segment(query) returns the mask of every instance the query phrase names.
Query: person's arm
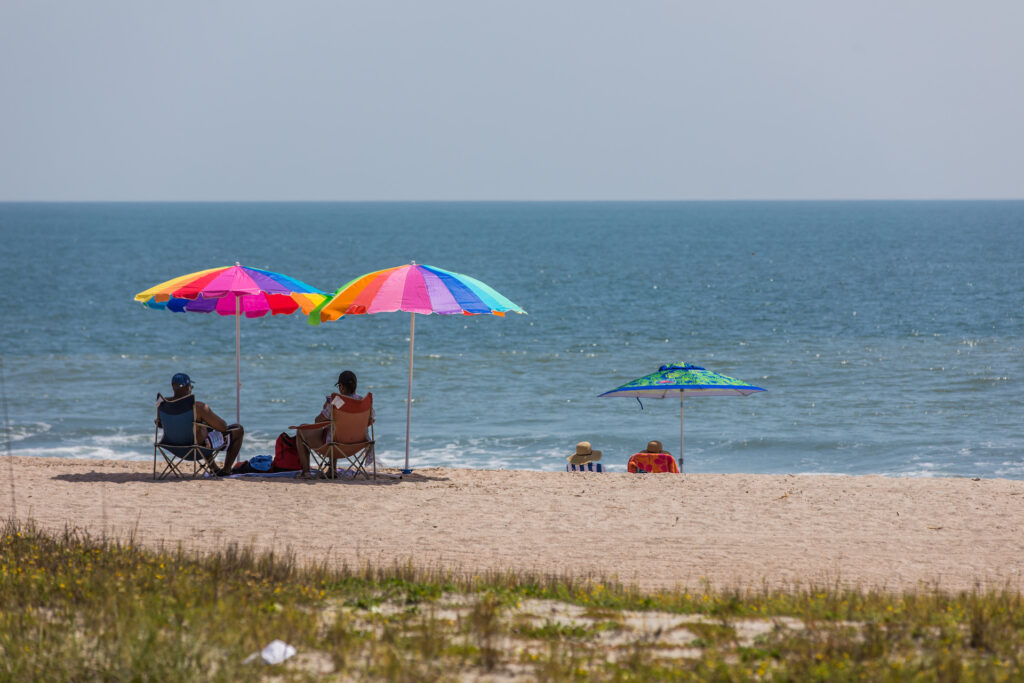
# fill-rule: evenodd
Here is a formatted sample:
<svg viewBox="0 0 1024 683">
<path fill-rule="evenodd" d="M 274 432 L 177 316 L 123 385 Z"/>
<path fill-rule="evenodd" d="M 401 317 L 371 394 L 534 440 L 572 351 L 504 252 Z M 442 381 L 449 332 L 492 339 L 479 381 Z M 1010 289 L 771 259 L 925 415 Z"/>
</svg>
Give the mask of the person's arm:
<svg viewBox="0 0 1024 683">
<path fill-rule="evenodd" d="M 201 421 L 213 429 L 226 433 L 228 426 L 226 422 L 212 411 L 205 403 L 197 401 L 196 404 L 197 414 Z"/>
<path fill-rule="evenodd" d="M 331 419 L 331 410 L 334 394 L 327 396 L 323 405 L 320 413 L 314 418 L 313 423 L 328 423 Z"/>
</svg>

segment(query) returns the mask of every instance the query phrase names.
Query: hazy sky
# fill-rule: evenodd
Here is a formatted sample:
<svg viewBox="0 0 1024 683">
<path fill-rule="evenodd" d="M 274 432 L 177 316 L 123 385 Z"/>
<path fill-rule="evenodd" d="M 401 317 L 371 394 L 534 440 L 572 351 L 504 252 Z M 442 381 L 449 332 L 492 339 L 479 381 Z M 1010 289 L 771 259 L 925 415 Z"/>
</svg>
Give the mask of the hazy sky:
<svg viewBox="0 0 1024 683">
<path fill-rule="evenodd" d="M 1013 0 L 658 2 L 639 0 L 526 0 L 294 1 L 0 0 L 0 200 L 180 200 L 1024 198 L 1024 2 Z"/>
</svg>

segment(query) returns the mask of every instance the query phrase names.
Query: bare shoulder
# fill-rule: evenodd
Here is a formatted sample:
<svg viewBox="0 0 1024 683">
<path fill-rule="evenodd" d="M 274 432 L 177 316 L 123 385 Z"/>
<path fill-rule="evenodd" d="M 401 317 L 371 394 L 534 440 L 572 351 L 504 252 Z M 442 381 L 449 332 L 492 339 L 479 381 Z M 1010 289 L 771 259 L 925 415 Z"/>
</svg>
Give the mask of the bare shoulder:
<svg viewBox="0 0 1024 683">
<path fill-rule="evenodd" d="M 207 418 L 213 415 L 215 415 L 209 405 L 203 402 L 197 400 L 195 404 L 196 405 L 197 413 L 202 416 Z"/>
</svg>

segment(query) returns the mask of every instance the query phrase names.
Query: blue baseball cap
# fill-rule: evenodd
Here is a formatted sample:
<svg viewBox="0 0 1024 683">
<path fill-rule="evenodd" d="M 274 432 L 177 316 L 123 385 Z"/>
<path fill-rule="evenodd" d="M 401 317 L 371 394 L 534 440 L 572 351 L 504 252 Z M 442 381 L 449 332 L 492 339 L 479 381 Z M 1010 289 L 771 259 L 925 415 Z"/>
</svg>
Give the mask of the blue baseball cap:
<svg viewBox="0 0 1024 683">
<path fill-rule="evenodd" d="M 178 373 L 173 376 L 171 381 L 172 385 L 184 387 L 193 385 L 190 378 L 186 373 Z"/>
</svg>

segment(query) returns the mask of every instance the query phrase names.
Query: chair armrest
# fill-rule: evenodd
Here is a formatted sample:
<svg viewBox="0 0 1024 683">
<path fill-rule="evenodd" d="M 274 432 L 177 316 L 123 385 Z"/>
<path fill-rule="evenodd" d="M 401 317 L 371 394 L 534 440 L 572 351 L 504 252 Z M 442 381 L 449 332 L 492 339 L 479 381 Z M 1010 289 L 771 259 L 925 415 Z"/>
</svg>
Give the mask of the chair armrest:
<svg viewBox="0 0 1024 683">
<path fill-rule="evenodd" d="M 304 430 L 321 429 L 330 425 L 330 421 L 324 421 L 322 422 L 318 422 L 293 426 L 289 426 L 288 429 Z"/>
</svg>

